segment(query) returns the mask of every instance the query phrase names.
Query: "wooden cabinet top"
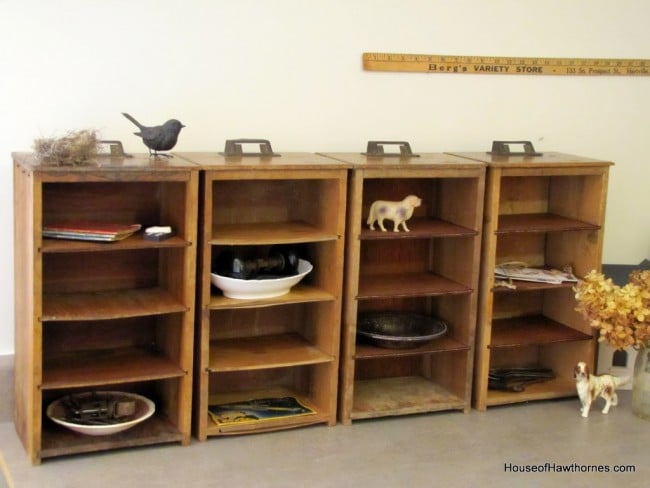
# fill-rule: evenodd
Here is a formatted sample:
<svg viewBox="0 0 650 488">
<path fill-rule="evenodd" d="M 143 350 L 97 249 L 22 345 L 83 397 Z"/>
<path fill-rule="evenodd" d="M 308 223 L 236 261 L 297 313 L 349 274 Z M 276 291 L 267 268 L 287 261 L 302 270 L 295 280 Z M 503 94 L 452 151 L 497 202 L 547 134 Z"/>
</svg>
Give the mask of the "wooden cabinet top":
<svg viewBox="0 0 650 488">
<path fill-rule="evenodd" d="M 452 152 L 453 155 L 486 163 L 491 167 L 532 168 L 563 167 L 569 166 L 594 167 L 608 166 L 614 164 L 611 162 L 574 155 L 557 152 L 544 152 L 537 156 L 521 155 L 496 155 L 489 152 Z"/>
<path fill-rule="evenodd" d="M 288 170 L 297 169 L 312 169 L 316 167 L 320 169 L 347 169 L 349 164 L 313 153 L 301 152 L 282 152 L 274 156 L 252 155 L 226 156 L 218 152 L 185 152 L 183 153 L 175 153 L 176 157 L 195 164 L 202 169 L 211 170 L 232 170 L 249 169 L 253 170 L 270 169 Z"/>
<path fill-rule="evenodd" d="M 351 164 L 356 168 L 369 169 L 383 169 L 387 168 L 394 169 L 446 169 L 451 168 L 458 169 L 463 168 L 476 169 L 480 169 L 485 166 L 485 163 L 472 158 L 464 158 L 449 154 L 443 153 L 421 153 L 416 155 L 404 157 L 395 155 L 377 156 L 369 156 L 363 153 L 331 152 L 333 153 L 321 153 L 322 155 Z"/>
<path fill-rule="evenodd" d="M 156 172 L 163 171 L 196 170 L 200 169 L 197 165 L 178 157 L 151 157 L 147 154 L 134 154 L 127 157 L 116 157 L 108 155 L 100 155 L 84 164 L 66 164 L 44 163 L 36 157 L 35 153 L 16 152 L 11 154 L 15 163 L 23 167 L 28 171 L 48 173 L 79 173 L 125 171 Z"/>
</svg>

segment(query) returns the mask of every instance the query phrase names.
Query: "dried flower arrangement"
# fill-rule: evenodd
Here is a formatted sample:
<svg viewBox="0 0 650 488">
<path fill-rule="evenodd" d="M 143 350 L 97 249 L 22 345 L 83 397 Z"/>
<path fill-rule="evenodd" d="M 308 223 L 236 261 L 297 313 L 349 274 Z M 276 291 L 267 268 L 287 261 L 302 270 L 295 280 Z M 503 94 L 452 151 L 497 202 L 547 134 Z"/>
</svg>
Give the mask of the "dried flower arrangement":
<svg viewBox="0 0 650 488">
<path fill-rule="evenodd" d="M 88 164 L 98 154 L 99 142 L 96 131 L 85 129 L 87 130 L 73 131 L 69 132 L 66 136 L 58 138 L 41 138 L 34 141 L 34 149 L 37 156 L 42 162 L 59 165 L 79 165 Z"/>
<path fill-rule="evenodd" d="M 592 270 L 575 288 L 575 297 L 578 303 L 576 310 L 581 311 L 589 321 L 591 326 L 600 330 L 599 342 L 607 341 L 613 348 L 621 350 L 631 346 L 637 348 L 650 346 L 650 270 L 637 270 L 630 273 L 628 283 L 622 287 L 614 284 L 610 278 L 606 278 L 603 274 Z"/>
</svg>

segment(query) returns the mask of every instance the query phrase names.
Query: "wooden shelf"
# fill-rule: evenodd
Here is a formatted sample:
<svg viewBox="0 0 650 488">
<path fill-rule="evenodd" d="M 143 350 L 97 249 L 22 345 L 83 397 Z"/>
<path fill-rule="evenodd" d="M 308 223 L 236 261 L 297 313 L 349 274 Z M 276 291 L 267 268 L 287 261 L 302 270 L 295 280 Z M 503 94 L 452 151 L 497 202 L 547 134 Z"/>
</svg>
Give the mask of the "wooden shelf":
<svg viewBox="0 0 650 488">
<path fill-rule="evenodd" d="M 339 418 L 344 425 L 358 419 L 444 410 L 470 411 L 473 351 L 483 219 L 485 164 L 438 153 L 424 153 L 415 158 L 370 157 L 357 153 L 333 153 L 328 156 L 352 163 L 349 181 L 345 266 L 346 272 L 339 400 Z M 448 335 L 413 349 L 391 349 L 372 346 L 357 335 L 359 315 L 366 312 L 418 313 L 438 316 L 451 325 Z M 368 229 L 367 221 L 369 210 L 377 200 L 399 201 L 408 195 L 417 195 L 422 201 L 406 224 L 411 231 L 392 232 L 394 221 L 384 221 L 385 231 Z"/>
<path fill-rule="evenodd" d="M 573 341 L 583 341 L 592 340 L 594 337 L 540 315 L 494 320 L 492 324 L 492 338 L 489 348 L 512 347 Z"/>
<path fill-rule="evenodd" d="M 211 342 L 210 361 L 208 368 L 209 372 L 220 372 L 249 370 L 297 366 L 332 362 L 335 358 L 324 353 L 296 334 L 279 334 L 275 335 L 218 340 Z"/>
<path fill-rule="evenodd" d="M 172 296 L 168 291 L 158 288 L 150 289 L 126 290 L 91 293 L 48 294 L 43 297 L 43 314 L 42 321 L 65 321 L 102 320 L 163 314 L 188 311 L 188 307 Z"/>
<path fill-rule="evenodd" d="M 391 222 L 389 222 L 386 233 L 382 231 L 375 225 L 376 230 L 370 230 L 363 221 L 359 237 L 361 240 L 384 239 L 414 239 L 431 238 L 454 237 L 470 237 L 479 234 L 476 230 L 471 229 L 438 219 L 422 218 L 414 218 L 408 221 L 408 226 L 411 232 L 392 232 Z"/>
<path fill-rule="evenodd" d="M 504 392 L 489 390 L 489 371 L 494 368 L 525 367 L 538 364 L 551 369 L 558 375 L 568 376 L 578 361 L 584 361 L 594 369 L 597 341 L 585 318 L 577 312 L 572 288 L 576 283 L 550 284 L 515 281 L 516 290 L 495 286 L 494 269 L 496 264 L 511 261 L 524 261 L 530 266 L 562 267 L 569 264 L 577 276 L 583 276 L 593 269 L 601 269 L 606 201 L 610 162 L 554 152 L 546 152 L 539 156 L 495 155 L 487 153 L 462 153 L 458 155 L 487 163 L 481 274 L 472 405 L 480 411 L 492 405 L 540 400 L 575 394 L 575 382 L 558 380 L 532 385 L 520 393 Z"/>
<path fill-rule="evenodd" d="M 532 213 L 530 214 L 522 214 L 500 215 L 498 227 L 496 231 L 497 234 L 514 233 L 539 233 L 569 231 L 590 230 L 596 230 L 601 229 L 599 225 L 592 224 L 578 220 L 564 217 L 549 213 Z"/>
<path fill-rule="evenodd" d="M 179 158 L 161 161 L 142 154 L 122 160 L 104 155 L 89 165 L 61 166 L 43 164 L 31 154 L 13 154 L 16 195 L 14 208 L 15 290 L 15 387 L 14 424 L 32 464 L 39 464 L 42 458 L 166 442 L 190 443 L 194 335 L 198 197 L 199 184 L 198 167 Z M 71 389 L 111 389 L 117 384 L 137 392 L 155 392 L 159 411 L 144 423 L 119 434 L 103 437 L 83 436 L 56 426 L 42 413 L 46 401 Z M 107 222 L 149 225 L 169 225 L 178 234 L 160 242 L 145 240 L 141 231 L 114 243 L 44 238 L 41 231 L 47 224 L 67 222 Z"/>
<path fill-rule="evenodd" d="M 150 418 L 126 431 L 107 436 L 91 436 L 77 434 L 61 426 L 56 425 L 48 419 L 44 422 L 43 427 L 41 457 L 46 458 L 75 454 L 95 452 L 114 449 L 183 441 L 183 436 L 164 415 L 157 413 Z"/>
<path fill-rule="evenodd" d="M 208 308 L 213 309 L 236 309 L 266 307 L 271 306 L 293 304 L 314 302 L 331 301 L 336 299 L 336 297 L 324 290 L 308 285 L 298 284 L 291 289 L 287 294 L 277 297 L 266 299 L 253 299 L 247 300 L 230 298 L 222 295 L 212 295 Z"/>
<path fill-rule="evenodd" d="M 298 427 L 315 423 L 335 424 L 338 374 L 347 189 L 348 165 L 312 154 L 284 153 L 271 159 L 248 155 L 232 158 L 206 154 L 188 157 L 202 166 L 202 207 L 199 264 L 199 305 L 202 312 L 197 319 L 197 363 L 194 385 L 194 428 L 197 439 L 204 442 L 208 436 L 261 432 Z M 211 269 L 226 246 L 241 246 L 241 254 L 251 259 L 265 255 L 268 246 L 289 245 L 314 266 L 309 276 L 282 296 L 263 299 L 235 299 L 226 297 L 211 282 Z M 294 396 L 307 404 L 317 405 L 316 414 L 285 419 L 225 426 L 214 424 L 207 413 L 208 404 L 220 403 L 248 399 L 253 393 L 271 397 L 278 388 L 285 388 L 284 396 Z"/>
<path fill-rule="evenodd" d="M 364 359 L 372 359 L 416 355 L 420 355 L 453 351 L 460 351 L 469 350 L 470 346 L 461 343 L 450 337 L 444 336 L 429 343 L 416 348 L 398 349 L 382 348 L 360 342 L 357 342 L 356 346 L 355 359 L 361 360 Z"/>
<path fill-rule="evenodd" d="M 142 349 L 132 348 L 126 348 L 122 350 L 116 349 L 97 351 L 77 352 L 55 358 L 44 360 L 43 382 L 41 386 L 42 390 L 109 385 L 131 382 L 155 380 L 185 376 L 188 372 L 180 368 L 178 364 L 166 357 Z"/>
<path fill-rule="evenodd" d="M 42 253 L 66 253 L 89 252 L 107 252 L 129 250 L 161 248 L 178 248 L 190 246 L 189 242 L 177 236 L 158 242 L 145 240 L 140 233 L 122 240 L 114 242 L 97 242 L 57 239 L 43 239 L 41 250 Z"/>
<path fill-rule="evenodd" d="M 210 395 L 209 405 L 222 404 L 261 398 L 271 398 L 294 397 L 302 404 L 313 410 L 314 414 L 266 420 L 261 422 L 225 425 L 219 425 L 212 421 L 208 413 L 204 414 L 208 417 L 207 423 L 208 435 L 229 435 L 253 432 L 266 432 L 286 429 L 315 424 L 329 422 L 328 415 L 319 410 L 308 397 L 292 389 L 284 388 L 268 388 L 249 391 Z"/>
<path fill-rule="evenodd" d="M 355 391 L 353 407 L 351 414 L 352 419 L 360 419 L 394 415 L 401 415 L 455 409 L 463 410 L 466 405 L 465 401 L 441 387 L 424 378 L 416 376 L 412 377 L 401 377 L 360 380 L 356 380 L 354 384 Z"/>
<path fill-rule="evenodd" d="M 308 242 L 318 242 L 338 240 L 342 236 L 326 232 L 304 222 L 278 222 L 276 223 L 220 224 L 212 226 L 212 236 L 209 243 L 213 245 L 247 245 L 296 244 Z"/>
<path fill-rule="evenodd" d="M 577 395 L 576 391 L 575 380 L 559 377 L 552 380 L 527 386 L 523 392 L 512 392 L 496 390 L 488 390 L 487 395 L 487 402 L 488 406 L 492 406 L 518 403 L 523 401 L 546 400 L 567 397 L 572 397 Z M 575 409 L 578 410 L 578 405 Z"/>
<path fill-rule="evenodd" d="M 383 275 L 363 276 L 359 277 L 359 290 L 357 299 L 369 299 L 418 296 L 427 296 L 461 294 L 470 294 L 473 289 L 433 273 L 421 272 L 423 273 L 399 273 Z"/>
</svg>

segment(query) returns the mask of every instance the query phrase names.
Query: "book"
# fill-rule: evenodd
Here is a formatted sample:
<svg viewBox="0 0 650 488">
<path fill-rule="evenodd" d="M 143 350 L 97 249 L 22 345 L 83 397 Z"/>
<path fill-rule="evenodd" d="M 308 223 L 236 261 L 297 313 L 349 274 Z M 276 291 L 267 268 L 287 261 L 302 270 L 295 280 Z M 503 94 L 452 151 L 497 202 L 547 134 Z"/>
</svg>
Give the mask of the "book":
<svg viewBox="0 0 650 488">
<path fill-rule="evenodd" d="M 536 268 L 519 265 L 503 264 L 495 266 L 495 277 L 499 279 L 508 280 L 514 280 L 535 282 L 555 284 L 561 284 L 567 282 L 576 282 L 579 280 L 569 271 L 563 271 L 558 269 L 548 268 Z"/>
<path fill-rule="evenodd" d="M 281 418 L 308 415 L 314 415 L 315 411 L 299 402 L 295 397 L 279 397 L 277 398 L 265 398 L 245 400 L 246 401 L 223 404 L 213 405 L 208 406 L 208 412 L 213 422 L 220 425 L 231 424 L 254 423 Z"/>
<path fill-rule="evenodd" d="M 88 241 L 111 242 L 122 240 L 130 236 L 141 229 L 141 224 L 90 223 L 68 223 L 64 224 L 53 224 L 44 226 L 42 231 L 43 237 L 50 238 L 80 240 Z"/>
</svg>

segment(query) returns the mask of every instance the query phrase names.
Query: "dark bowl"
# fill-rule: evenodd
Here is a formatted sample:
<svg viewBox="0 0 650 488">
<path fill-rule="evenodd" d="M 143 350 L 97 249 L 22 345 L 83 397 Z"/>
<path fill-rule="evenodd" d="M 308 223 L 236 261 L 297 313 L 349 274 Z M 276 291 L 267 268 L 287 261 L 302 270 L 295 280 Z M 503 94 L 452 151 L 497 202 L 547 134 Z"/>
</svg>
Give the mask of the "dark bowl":
<svg viewBox="0 0 650 488">
<path fill-rule="evenodd" d="M 397 349 L 418 347 L 444 335 L 448 328 L 444 322 L 436 318 L 419 314 L 392 312 L 361 313 L 358 318 L 357 329 L 357 334 L 370 343 L 379 347 Z"/>
</svg>

